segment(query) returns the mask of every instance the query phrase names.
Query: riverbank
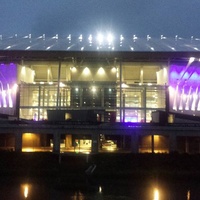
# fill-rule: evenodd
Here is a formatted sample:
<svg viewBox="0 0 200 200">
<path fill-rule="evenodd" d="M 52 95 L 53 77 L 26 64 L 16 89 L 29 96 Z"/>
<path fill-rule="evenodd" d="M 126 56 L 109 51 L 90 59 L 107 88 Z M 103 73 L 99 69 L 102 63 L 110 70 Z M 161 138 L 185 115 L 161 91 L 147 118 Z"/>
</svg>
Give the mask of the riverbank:
<svg viewBox="0 0 200 200">
<path fill-rule="evenodd" d="M 91 165 L 95 165 L 95 168 L 91 176 L 97 178 L 102 178 L 106 177 L 108 179 L 123 177 L 131 177 L 140 178 L 144 176 L 162 176 L 166 177 L 170 176 L 177 177 L 187 177 L 200 178 L 200 155 L 176 154 L 125 154 L 105 153 L 89 155 L 81 154 L 65 154 L 41 153 L 28 153 L 6 152 L 0 152 L 0 176 L 18 176 L 49 177 L 47 176 L 56 177 L 82 177 L 87 176 L 85 172 Z"/>
</svg>

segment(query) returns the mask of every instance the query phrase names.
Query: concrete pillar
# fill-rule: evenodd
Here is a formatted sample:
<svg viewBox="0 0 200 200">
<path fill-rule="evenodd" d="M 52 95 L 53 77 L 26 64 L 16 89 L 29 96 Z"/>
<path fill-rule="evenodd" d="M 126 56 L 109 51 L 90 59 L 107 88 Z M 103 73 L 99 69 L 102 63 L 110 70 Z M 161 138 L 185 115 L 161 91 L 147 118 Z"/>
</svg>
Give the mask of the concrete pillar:
<svg viewBox="0 0 200 200">
<path fill-rule="evenodd" d="M 21 152 L 22 150 L 22 133 L 21 132 L 17 132 L 16 134 L 15 132 L 15 151 L 17 152 Z"/>
<path fill-rule="evenodd" d="M 170 133 L 169 140 L 169 151 L 170 153 L 173 152 L 177 151 L 177 146 L 176 135 L 174 133 Z"/>
<path fill-rule="evenodd" d="M 92 146 L 91 153 L 98 153 L 99 147 L 99 135 L 98 131 L 94 131 L 92 134 Z"/>
<path fill-rule="evenodd" d="M 131 137 L 131 153 L 139 153 L 139 137 L 137 132 L 132 132 Z"/>
<path fill-rule="evenodd" d="M 55 132 L 53 136 L 53 152 L 56 153 L 60 153 L 60 133 L 59 132 Z"/>
</svg>

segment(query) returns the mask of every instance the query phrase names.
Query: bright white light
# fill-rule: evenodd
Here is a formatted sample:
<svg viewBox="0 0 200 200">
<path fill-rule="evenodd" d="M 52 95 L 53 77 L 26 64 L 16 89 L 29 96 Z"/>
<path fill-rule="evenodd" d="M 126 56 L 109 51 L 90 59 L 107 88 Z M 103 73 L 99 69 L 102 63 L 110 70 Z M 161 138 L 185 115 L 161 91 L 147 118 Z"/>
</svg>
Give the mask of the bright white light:
<svg viewBox="0 0 200 200">
<path fill-rule="evenodd" d="M 116 73 L 117 71 L 116 67 L 114 67 L 111 69 L 112 73 Z"/>
<path fill-rule="evenodd" d="M 69 34 L 67 38 L 69 41 L 70 44 L 71 42 L 71 34 Z"/>
<path fill-rule="evenodd" d="M 155 51 L 154 47 L 149 48 L 153 51 Z"/>
<path fill-rule="evenodd" d="M 31 47 L 32 46 L 28 46 L 25 50 L 29 50 Z"/>
<path fill-rule="evenodd" d="M 12 89 L 14 93 L 16 93 L 18 86 L 16 83 L 14 84 Z"/>
<path fill-rule="evenodd" d="M 98 70 L 98 74 L 102 75 L 105 74 L 105 69 L 104 71 L 103 67 L 100 67 Z"/>
<path fill-rule="evenodd" d="M 58 39 L 58 34 L 56 34 L 56 35 L 51 38 L 53 39 Z"/>
<path fill-rule="evenodd" d="M 151 39 L 150 35 L 147 35 L 147 41 L 149 41 Z"/>
<path fill-rule="evenodd" d="M 7 107 L 6 96 L 6 91 L 4 89 L 2 92 L 3 106 L 4 108 Z"/>
<path fill-rule="evenodd" d="M 81 34 L 78 39 L 79 39 L 80 42 L 82 42 L 83 38 L 82 34 Z"/>
<path fill-rule="evenodd" d="M 92 35 L 89 35 L 88 39 L 90 44 L 92 43 Z"/>
<path fill-rule="evenodd" d="M 92 87 L 92 92 L 95 93 L 96 92 L 96 88 L 94 87 Z"/>
<path fill-rule="evenodd" d="M 120 44 L 124 39 L 123 35 L 120 35 Z"/>
<path fill-rule="evenodd" d="M 45 49 L 48 50 L 52 47 L 50 46 L 49 46 Z"/>
<path fill-rule="evenodd" d="M 66 85 L 64 83 L 60 82 L 60 85 L 58 86 L 63 87 Z"/>
<path fill-rule="evenodd" d="M 9 88 L 7 88 L 8 102 L 9 107 L 12 108 L 13 106 L 12 96 L 11 95 L 11 91 L 9 87 L 9 83 L 7 86 Z"/>
<path fill-rule="evenodd" d="M 195 57 L 191 57 L 190 56 L 189 61 L 190 64 L 195 61 Z"/>
<path fill-rule="evenodd" d="M 123 83 L 121 85 L 122 88 L 128 88 L 129 86 L 127 84 Z"/>
<path fill-rule="evenodd" d="M 24 75 L 26 74 L 26 70 L 25 66 L 22 66 L 21 70 L 21 74 Z"/>
<path fill-rule="evenodd" d="M 165 78 L 167 75 L 167 70 L 164 66 L 163 70 L 163 74 Z"/>
<path fill-rule="evenodd" d="M 88 67 L 85 67 L 83 71 L 84 75 L 89 75 L 90 71 Z"/>
<path fill-rule="evenodd" d="M 77 71 L 76 67 L 72 67 L 71 70 L 72 72 L 76 72 Z"/>
<path fill-rule="evenodd" d="M 138 38 L 136 35 L 133 35 L 133 41 L 135 42 Z"/>
<path fill-rule="evenodd" d="M 153 200 L 159 200 L 159 192 L 157 188 L 155 188 L 154 191 L 154 196 Z"/>
<path fill-rule="evenodd" d="M 161 40 L 165 39 L 167 38 L 162 35 L 161 36 Z"/>
<path fill-rule="evenodd" d="M 10 49 L 11 47 L 12 46 L 7 46 L 6 49 Z"/>
<path fill-rule="evenodd" d="M 103 43 L 103 39 L 104 39 L 102 34 L 99 33 L 97 37 L 97 40 L 100 45 Z"/>
<path fill-rule="evenodd" d="M 102 188 L 103 187 L 99 186 L 99 193 L 102 193 Z"/>
<path fill-rule="evenodd" d="M 109 45 L 112 44 L 114 38 L 112 34 L 108 34 L 107 36 L 107 40 Z"/>
<path fill-rule="evenodd" d="M 25 186 L 24 191 L 24 197 L 27 198 L 28 196 L 28 189 L 29 191 L 28 186 Z"/>
</svg>

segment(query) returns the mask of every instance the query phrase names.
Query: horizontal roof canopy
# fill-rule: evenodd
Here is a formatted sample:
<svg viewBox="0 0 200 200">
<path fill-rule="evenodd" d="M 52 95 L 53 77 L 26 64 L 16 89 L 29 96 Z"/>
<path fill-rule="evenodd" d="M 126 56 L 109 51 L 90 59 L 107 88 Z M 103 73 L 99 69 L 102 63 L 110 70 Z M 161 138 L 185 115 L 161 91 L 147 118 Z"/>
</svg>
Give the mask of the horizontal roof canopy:
<svg viewBox="0 0 200 200">
<path fill-rule="evenodd" d="M 73 37 L 70 35 L 67 37 L 58 37 L 58 35 L 51 37 L 45 37 L 45 33 L 41 37 L 33 38 L 30 33 L 29 35 L 24 37 L 20 37 L 16 35 L 12 37 L 4 37 L 0 34 L 0 50 L 24 50 L 31 51 L 35 50 L 40 51 L 98 51 L 117 51 L 124 52 L 122 51 L 135 52 L 177 52 L 200 51 L 200 39 L 192 37 L 190 39 L 186 39 L 176 36 L 173 38 L 169 38 L 162 36 L 162 34 L 160 38 L 152 38 L 148 34 L 146 38 L 141 38 L 134 36 L 125 38 L 121 34 L 119 38 L 110 37 L 112 36 L 99 38 L 91 35 L 88 37 L 84 37 L 82 34 L 78 37 Z"/>
</svg>

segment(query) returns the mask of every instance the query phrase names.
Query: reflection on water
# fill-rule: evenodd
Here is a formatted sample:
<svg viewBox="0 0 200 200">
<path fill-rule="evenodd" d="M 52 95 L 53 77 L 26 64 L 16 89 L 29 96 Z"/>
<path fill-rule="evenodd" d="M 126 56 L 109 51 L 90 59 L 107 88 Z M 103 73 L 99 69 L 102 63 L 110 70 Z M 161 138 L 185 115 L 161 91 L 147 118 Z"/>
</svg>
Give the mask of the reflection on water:
<svg viewBox="0 0 200 200">
<path fill-rule="evenodd" d="M 187 193 L 187 200 L 190 200 L 190 190 L 188 190 Z"/>
<path fill-rule="evenodd" d="M 47 199 L 72 200 L 133 200 L 180 200 L 198 200 L 200 196 L 200 184 L 198 181 L 178 180 L 158 180 L 154 181 L 153 179 L 131 180 L 101 180 L 99 185 L 88 185 L 88 183 L 79 181 L 73 182 L 71 180 L 67 181 L 63 187 L 58 186 L 56 180 L 39 178 L 35 179 L 31 178 L 23 180 L 19 178 L 11 179 L 13 178 L 4 178 L 0 180 L 0 199 L 11 200 L 27 200 L 29 199 L 34 200 L 34 199 L 38 200 L 42 199 L 49 200 Z"/>
<path fill-rule="evenodd" d="M 159 200 L 159 191 L 156 187 L 154 190 L 154 199 L 152 200 Z"/>
<path fill-rule="evenodd" d="M 28 185 L 25 185 L 24 188 L 24 197 L 27 198 L 28 196 L 28 192 L 29 188 L 28 190 Z"/>
</svg>

